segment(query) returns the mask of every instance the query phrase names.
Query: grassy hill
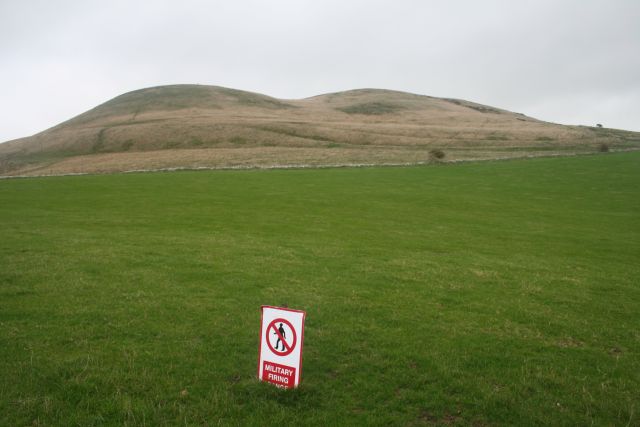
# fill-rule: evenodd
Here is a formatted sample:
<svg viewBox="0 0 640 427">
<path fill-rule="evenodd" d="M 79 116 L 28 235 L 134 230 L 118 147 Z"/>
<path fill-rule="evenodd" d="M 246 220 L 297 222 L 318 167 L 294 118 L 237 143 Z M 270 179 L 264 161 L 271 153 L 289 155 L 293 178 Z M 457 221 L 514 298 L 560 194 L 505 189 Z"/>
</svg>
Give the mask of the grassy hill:
<svg viewBox="0 0 640 427">
<path fill-rule="evenodd" d="M 0 182 L 0 426 L 198 425 L 287 425 L 634 426 L 640 425 L 640 285 L 640 152 L 605 155 L 471 163 L 442 167 L 365 168 L 290 170 L 214 171 L 36 178 Z M 256 380 L 261 304 L 287 306 L 307 311 L 301 388 L 285 392 Z"/>
<path fill-rule="evenodd" d="M 134 169 L 293 165 L 332 165 L 362 163 L 416 163 L 430 161 L 429 150 L 440 148 L 450 160 L 593 152 L 603 143 L 612 149 L 640 148 L 640 133 L 615 130 L 559 125 L 540 121 L 523 115 L 462 100 L 445 99 L 387 90 L 363 89 L 322 95 L 300 100 L 280 100 L 259 94 L 213 86 L 191 85 L 175 85 L 142 89 L 121 95 L 78 116 L 34 136 L 0 144 L 0 174 L 53 174 L 81 172 L 113 172 Z"/>
</svg>

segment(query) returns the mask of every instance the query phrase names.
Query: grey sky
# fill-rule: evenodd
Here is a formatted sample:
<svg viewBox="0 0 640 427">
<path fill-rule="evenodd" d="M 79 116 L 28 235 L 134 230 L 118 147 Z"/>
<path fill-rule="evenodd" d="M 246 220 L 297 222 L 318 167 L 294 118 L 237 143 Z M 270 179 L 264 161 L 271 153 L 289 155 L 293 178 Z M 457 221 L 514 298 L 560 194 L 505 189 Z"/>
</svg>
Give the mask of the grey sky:
<svg viewBox="0 0 640 427">
<path fill-rule="evenodd" d="M 402 0 L 376 1 L 371 0 L 167 1 L 64 1 L 0 0 L 0 141 L 26 136 L 43 130 L 122 93 L 143 87 L 179 83 L 211 84 L 254 91 L 281 98 L 300 98 L 334 91 L 366 87 L 394 89 L 435 96 L 462 98 L 510 110 L 557 123 L 596 125 L 640 131 L 640 0 L 538 0 L 434 1 Z"/>
</svg>

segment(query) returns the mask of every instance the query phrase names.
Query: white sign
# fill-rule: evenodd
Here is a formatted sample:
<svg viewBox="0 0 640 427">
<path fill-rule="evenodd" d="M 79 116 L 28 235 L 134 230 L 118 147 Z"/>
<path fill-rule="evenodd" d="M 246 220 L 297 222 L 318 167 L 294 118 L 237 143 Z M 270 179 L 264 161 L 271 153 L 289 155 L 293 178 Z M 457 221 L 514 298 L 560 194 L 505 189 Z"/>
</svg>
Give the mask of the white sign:
<svg viewBox="0 0 640 427">
<path fill-rule="evenodd" d="M 258 376 L 260 380 L 272 383 L 283 388 L 293 388 L 298 386 L 301 376 L 302 354 L 305 312 L 298 310 L 268 306 L 262 306 L 260 349 L 258 369 Z"/>
</svg>

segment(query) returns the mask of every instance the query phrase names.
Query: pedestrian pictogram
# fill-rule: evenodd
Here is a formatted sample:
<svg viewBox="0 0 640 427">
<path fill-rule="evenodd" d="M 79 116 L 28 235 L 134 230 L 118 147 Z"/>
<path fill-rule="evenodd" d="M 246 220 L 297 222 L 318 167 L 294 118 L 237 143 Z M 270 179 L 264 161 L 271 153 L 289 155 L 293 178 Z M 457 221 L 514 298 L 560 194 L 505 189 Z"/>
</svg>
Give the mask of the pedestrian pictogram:
<svg viewBox="0 0 640 427">
<path fill-rule="evenodd" d="M 291 353 L 295 348 L 297 340 L 297 336 L 293 326 L 287 319 L 279 318 L 272 321 L 267 328 L 266 336 L 265 338 L 270 349 L 274 353 L 279 356 L 285 356 Z M 275 341 L 275 347 L 273 344 Z"/>
<path fill-rule="evenodd" d="M 261 380 L 270 382 L 280 387 L 289 388 L 295 387 L 300 383 L 305 311 L 267 306 L 262 306 L 262 313 L 260 343 L 260 350 L 258 366 L 258 376 Z"/>
</svg>

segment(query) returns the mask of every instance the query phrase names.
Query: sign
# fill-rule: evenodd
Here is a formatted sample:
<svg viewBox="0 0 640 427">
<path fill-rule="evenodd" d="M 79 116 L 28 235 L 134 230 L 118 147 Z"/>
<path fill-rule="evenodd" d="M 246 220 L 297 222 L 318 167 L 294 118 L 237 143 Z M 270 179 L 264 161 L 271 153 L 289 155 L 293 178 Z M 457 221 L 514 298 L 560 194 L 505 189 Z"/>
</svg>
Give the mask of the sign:
<svg viewBox="0 0 640 427">
<path fill-rule="evenodd" d="M 293 388 L 298 386 L 301 376 L 302 354 L 305 312 L 298 310 L 268 306 L 262 306 L 261 326 L 258 371 L 258 376 L 260 380 L 272 383 L 279 387 L 286 388 Z"/>
</svg>

